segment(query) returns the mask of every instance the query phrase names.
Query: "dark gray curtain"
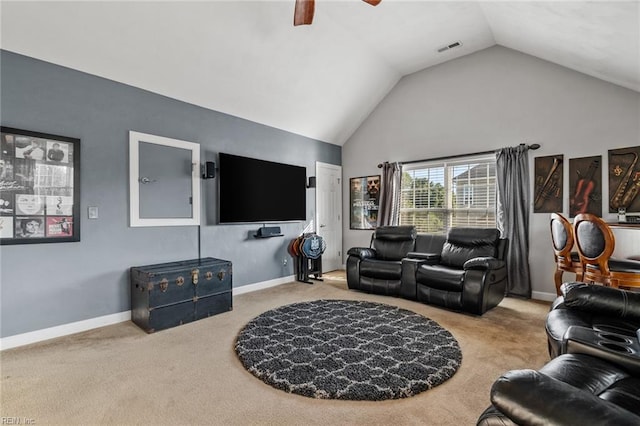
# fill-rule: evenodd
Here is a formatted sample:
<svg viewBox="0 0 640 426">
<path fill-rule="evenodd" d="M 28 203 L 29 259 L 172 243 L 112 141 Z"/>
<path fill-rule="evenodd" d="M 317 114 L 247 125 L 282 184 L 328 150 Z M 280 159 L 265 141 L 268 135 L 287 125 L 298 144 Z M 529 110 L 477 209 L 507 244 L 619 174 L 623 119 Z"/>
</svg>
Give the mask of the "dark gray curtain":
<svg viewBox="0 0 640 426">
<path fill-rule="evenodd" d="M 395 225 L 399 225 L 399 214 L 401 187 L 402 165 L 398 163 L 383 162 L 382 168 L 381 189 L 380 193 L 378 217 L 378 226 Z"/>
<path fill-rule="evenodd" d="M 496 151 L 496 170 L 498 187 L 497 208 L 497 223 L 503 237 L 508 239 L 508 248 L 506 252 L 508 280 L 506 293 L 510 296 L 531 298 L 531 285 L 529 263 L 529 175 L 528 147 L 522 144 L 516 147 L 507 147 Z"/>
</svg>

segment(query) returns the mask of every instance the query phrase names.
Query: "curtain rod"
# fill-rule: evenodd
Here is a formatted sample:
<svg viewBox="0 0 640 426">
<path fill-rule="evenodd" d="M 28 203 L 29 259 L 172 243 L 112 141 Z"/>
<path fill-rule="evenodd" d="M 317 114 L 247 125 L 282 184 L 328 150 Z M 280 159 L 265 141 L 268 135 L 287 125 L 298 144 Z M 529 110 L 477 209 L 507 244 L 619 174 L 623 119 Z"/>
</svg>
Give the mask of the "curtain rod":
<svg viewBox="0 0 640 426">
<path fill-rule="evenodd" d="M 475 152 L 476 153 L 463 154 L 426 159 L 418 160 L 414 160 L 405 162 L 401 162 L 401 164 L 409 164 L 440 160 L 447 159 L 466 157 L 495 153 L 496 150 L 487 150 L 489 151 Z M 541 144 L 531 144 L 526 147 L 531 150 L 536 150 L 540 148 Z M 382 168 L 384 164 L 378 164 L 377 167 Z M 525 145 L 523 142 L 520 146 Z"/>
</svg>

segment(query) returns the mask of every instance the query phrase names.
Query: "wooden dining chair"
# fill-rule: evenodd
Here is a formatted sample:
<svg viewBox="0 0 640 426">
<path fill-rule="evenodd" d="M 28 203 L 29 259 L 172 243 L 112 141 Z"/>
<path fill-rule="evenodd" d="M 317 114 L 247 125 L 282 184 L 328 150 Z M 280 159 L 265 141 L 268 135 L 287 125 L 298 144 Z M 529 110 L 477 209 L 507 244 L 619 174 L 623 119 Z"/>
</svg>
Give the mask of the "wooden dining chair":
<svg viewBox="0 0 640 426">
<path fill-rule="evenodd" d="M 551 213 L 550 226 L 554 256 L 556 264 L 556 270 L 554 274 L 554 279 L 557 295 L 561 295 L 560 288 L 563 282 L 563 272 L 575 273 L 576 277 L 576 281 L 583 281 L 583 275 L 582 266 L 578 251 L 572 251 L 574 245 L 573 226 L 565 217 L 558 213 Z"/>
<path fill-rule="evenodd" d="M 615 249 L 615 238 L 612 230 L 604 220 L 594 214 L 578 214 L 574 219 L 574 236 L 583 270 L 583 282 L 600 283 L 606 286 L 630 288 L 640 287 L 640 261 L 612 258 L 611 256 Z"/>
</svg>

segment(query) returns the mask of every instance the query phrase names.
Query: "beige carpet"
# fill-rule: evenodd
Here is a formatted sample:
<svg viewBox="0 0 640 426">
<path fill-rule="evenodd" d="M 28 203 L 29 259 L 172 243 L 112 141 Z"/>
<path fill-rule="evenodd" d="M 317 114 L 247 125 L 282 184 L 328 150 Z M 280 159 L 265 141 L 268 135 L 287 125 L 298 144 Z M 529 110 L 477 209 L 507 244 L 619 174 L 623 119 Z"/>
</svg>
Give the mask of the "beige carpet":
<svg viewBox="0 0 640 426">
<path fill-rule="evenodd" d="M 548 359 L 543 323 L 549 304 L 506 298 L 498 307 L 481 317 L 475 317 L 392 297 L 378 296 L 347 290 L 343 272 L 325 274 L 325 281 L 310 285 L 297 282 L 234 297 L 234 311 L 149 335 L 129 322 L 1 352 L 1 416 L 18 417 L 25 425 L 25 419 L 32 419 L 38 425 L 52 424 L 69 425 L 133 425 L 138 424 L 199 425 L 474 425 L 479 414 L 489 405 L 489 390 L 492 383 L 500 374 L 510 369 L 541 367 Z M 235 336 L 247 322 L 263 312 L 282 305 L 321 298 L 366 300 L 400 306 L 431 318 L 450 331 L 460 343 L 463 355 L 462 365 L 456 374 L 444 384 L 410 398 L 377 402 L 318 400 L 290 394 L 270 387 L 246 371 L 236 357 L 233 347 Z"/>
</svg>

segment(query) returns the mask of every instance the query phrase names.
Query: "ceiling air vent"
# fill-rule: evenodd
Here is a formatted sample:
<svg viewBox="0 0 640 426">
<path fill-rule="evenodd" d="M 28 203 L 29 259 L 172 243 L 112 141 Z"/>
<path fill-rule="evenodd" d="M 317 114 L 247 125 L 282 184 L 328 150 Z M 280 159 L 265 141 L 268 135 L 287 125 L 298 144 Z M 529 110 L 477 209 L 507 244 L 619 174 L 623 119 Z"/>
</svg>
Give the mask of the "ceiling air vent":
<svg viewBox="0 0 640 426">
<path fill-rule="evenodd" d="M 444 46 L 436 50 L 440 53 L 444 52 L 451 49 L 456 48 L 462 45 L 463 44 L 459 41 L 458 41 L 445 46 Z"/>
</svg>

